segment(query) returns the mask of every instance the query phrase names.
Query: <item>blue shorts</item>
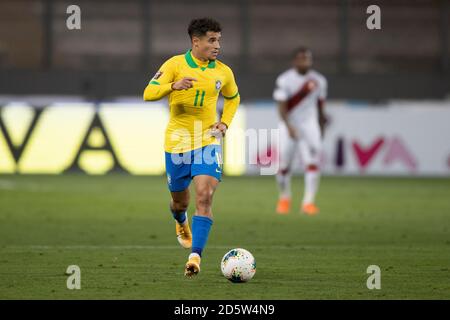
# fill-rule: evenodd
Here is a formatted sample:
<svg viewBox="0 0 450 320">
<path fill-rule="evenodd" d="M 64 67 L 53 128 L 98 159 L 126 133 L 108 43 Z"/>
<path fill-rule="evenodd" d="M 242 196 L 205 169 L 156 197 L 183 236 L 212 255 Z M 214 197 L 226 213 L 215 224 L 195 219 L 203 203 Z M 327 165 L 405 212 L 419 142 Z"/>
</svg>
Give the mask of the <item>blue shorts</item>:
<svg viewBox="0 0 450 320">
<path fill-rule="evenodd" d="M 187 189 L 193 177 L 199 175 L 209 175 L 221 181 L 222 170 L 221 165 L 221 146 L 212 144 L 197 149 L 182 153 L 165 153 L 165 159 L 167 179 L 169 190 L 172 192 L 179 192 Z"/>
</svg>

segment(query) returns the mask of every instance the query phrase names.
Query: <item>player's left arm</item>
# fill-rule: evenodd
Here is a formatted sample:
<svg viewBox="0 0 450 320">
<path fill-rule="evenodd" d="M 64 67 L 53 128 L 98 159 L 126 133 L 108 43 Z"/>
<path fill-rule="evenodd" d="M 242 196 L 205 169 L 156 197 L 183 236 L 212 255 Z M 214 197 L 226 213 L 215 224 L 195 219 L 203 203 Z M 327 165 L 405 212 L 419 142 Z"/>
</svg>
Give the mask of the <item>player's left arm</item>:
<svg viewBox="0 0 450 320">
<path fill-rule="evenodd" d="M 230 125 L 239 105 L 240 101 L 240 97 L 238 89 L 232 70 L 229 68 L 227 68 L 227 77 L 221 91 L 224 99 L 224 104 L 222 116 L 220 122 L 213 125 L 213 129 L 221 131 L 223 136 Z"/>
<path fill-rule="evenodd" d="M 319 95 L 317 100 L 318 116 L 318 120 L 321 132 L 322 139 L 324 136 L 325 130 L 326 124 L 327 126 L 328 119 L 324 111 L 325 107 L 325 102 L 327 95 L 327 82 L 325 78 L 324 78 L 320 85 L 319 91 Z"/>
</svg>

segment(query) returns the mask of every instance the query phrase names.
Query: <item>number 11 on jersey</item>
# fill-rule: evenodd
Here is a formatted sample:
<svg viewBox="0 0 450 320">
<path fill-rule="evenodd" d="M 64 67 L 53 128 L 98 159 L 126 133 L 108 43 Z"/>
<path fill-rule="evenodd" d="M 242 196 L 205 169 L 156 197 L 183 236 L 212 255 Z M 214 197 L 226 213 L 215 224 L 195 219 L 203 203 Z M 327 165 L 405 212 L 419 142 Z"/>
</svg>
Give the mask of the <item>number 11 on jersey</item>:
<svg viewBox="0 0 450 320">
<path fill-rule="evenodd" d="M 194 102 L 194 106 L 197 106 L 199 97 L 201 94 L 201 97 L 199 105 L 201 107 L 203 106 L 204 96 L 205 98 L 206 91 L 202 90 L 203 91 L 197 90 L 196 89 L 196 93 Z"/>
</svg>

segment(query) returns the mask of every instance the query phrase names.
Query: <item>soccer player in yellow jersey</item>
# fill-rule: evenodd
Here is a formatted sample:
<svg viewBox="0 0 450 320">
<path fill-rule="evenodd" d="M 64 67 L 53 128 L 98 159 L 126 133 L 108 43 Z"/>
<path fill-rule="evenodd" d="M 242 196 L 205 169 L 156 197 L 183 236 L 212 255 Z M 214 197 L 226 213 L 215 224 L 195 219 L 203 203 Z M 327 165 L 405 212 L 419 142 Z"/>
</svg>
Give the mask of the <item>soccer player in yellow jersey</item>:
<svg viewBox="0 0 450 320">
<path fill-rule="evenodd" d="M 212 203 L 213 195 L 221 179 L 221 148 L 218 139 L 224 136 L 232 120 L 240 101 L 238 90 L 232 70 L 226 65 L 217 59 L 220 49 L 221 27 L 218 22 L 208 18 L 192 20 L 188 28 L 192 46 L 186 53 L 172 57 L 164 63 L 146 87 L 143 95 L 145 101 L 153 101 L 168 96 L 170 112 L 170 119 L 166 130 L 165 144 L 166 169 L 168 185 L 171 194 L 170 209 L 176 222 L 176 232 L 179 243 L 185 248 L 191 248 L 191 253 L 185 266 L 185 275 L 190 278 L 200 272 L 200 261 L 212 223 Z M 192 179 L 194 183 L 196 196 L 196 210 L 192 220 L 192 231 L 191 233 L 187 212 L 190 196 L 188 187 Z M 224 107 L 221 119 L 217 119 L 216 108 L 219 92 L 224 98 Z"/>
</svg>

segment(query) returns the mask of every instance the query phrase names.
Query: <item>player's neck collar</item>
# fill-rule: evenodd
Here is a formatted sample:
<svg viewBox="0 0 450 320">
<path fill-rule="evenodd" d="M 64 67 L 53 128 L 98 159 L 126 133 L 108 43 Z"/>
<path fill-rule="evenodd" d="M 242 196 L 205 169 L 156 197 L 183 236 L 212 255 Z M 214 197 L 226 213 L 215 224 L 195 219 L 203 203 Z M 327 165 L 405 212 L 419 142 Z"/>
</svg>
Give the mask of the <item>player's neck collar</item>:
<svg viewBox="0 0 450 320">
<path fill-rule="evenodd" d="M 199 68 L 198 64 L 195 61 L 195 57 L 192 56 L 191 49 L 190 49 L 186 52 L 185 57 L 186 61 L 188 65 L 192 68 Z M 215 67 L 216 63 L 214 60 L 210 60 L 207 66 L 207 68 L 216 68 Z M 203 72 L 206 68 L 204 67 L 200 67 Z"/>
<path fill-rule="evenodd" d="M 298 70 L 298 69 L 294 67 L 294 69 L 296 72 L 298 74 L 302 76 L 306 76 L 307 74 L 311 72 L 311 68 L 310 68 L 303 73 Z"/>
</svg>

